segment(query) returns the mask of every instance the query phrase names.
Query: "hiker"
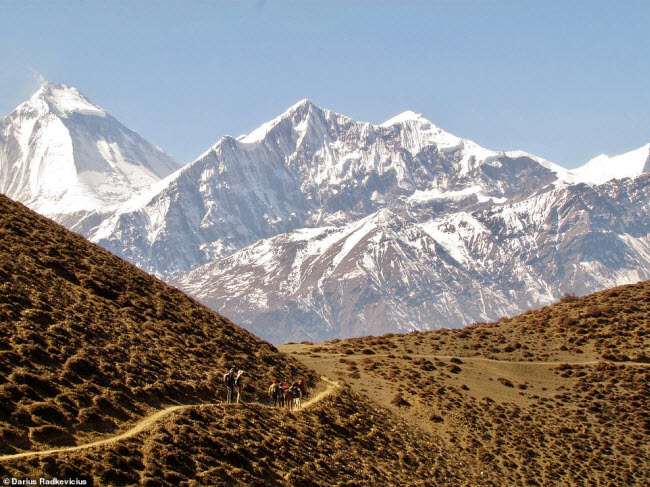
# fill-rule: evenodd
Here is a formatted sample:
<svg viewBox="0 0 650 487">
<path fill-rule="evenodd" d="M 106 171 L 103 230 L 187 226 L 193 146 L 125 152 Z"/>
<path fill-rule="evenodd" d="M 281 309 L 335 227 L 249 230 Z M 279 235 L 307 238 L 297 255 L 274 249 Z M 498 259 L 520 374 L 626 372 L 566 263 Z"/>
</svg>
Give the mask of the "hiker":
<svg viewBox="0 0 650 487">
<path fill-rule="evenodd" d="M 272 405 L 275 406 L 274 399 L 275 395 L 275 391 L 278 386 L 277 385 L 277 379 L 273 379 L 271 384 L 269 387 L 268 391 L 268 395 Z"/>
<path fill-rule="evenodd" d="M 300 390 L 302 394 L 302 397 L 306 397 L 307 395 L 307 388 L 305 384 L 304 384 L 302 380 L 299 380 L 297 385 Z"/>
<path fill-rule="evenodd" d="M 243 381 L 242 376 L 244 372 L 243 370 L 238 370 L 237 374 L 234 381 L 234 388 L 236 391 L 236 403 L 240 403 L 240 396 L 242 389 L 243 384 L 242 383 Z"/>
<path fill-rule="evenodd" d="M 235 369 L 231 368 L 229 372 L 223 375 L 224 384 L 227 389 L 227 403 L 232 403 L 232 394 L 236 384 L 235 385 L 236 380 Z"/>
<path fill-rule="evenodd" d="M 300 381 L 294 381 L 289 389 L 291 393 L 291 404 L 290 409 L 299 409 L 301 406 L 301 401 L 303 394 L 302 388 L 300 386 Z"/>
<path fill-rule="evenodd" d="M 285 391 L 287 386 L 285 385 L 280 381 L 278 383 L 278 387 L 276 391 L 277 398 L 277 405 L 281 407 L 284 407 L 285 401 Z"/>
</svg>

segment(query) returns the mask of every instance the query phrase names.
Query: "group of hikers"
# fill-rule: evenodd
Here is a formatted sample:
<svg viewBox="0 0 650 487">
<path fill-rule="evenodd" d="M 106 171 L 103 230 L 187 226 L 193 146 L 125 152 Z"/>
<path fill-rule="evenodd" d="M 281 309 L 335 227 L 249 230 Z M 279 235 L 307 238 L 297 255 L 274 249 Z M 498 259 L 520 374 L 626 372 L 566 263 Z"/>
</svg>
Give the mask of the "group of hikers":
<svg viewBox="0 0 650 487">
<path fill-rule="evenodd" d="M 271 401 L 271 405 L 277 407 L 285 407 L 290 410 L 301 408 L 301 399 L 307 395 L 307 389 L 302 380 L 295 381 L 288 385 L 283 384 L 280 380 L 274 379 L 268 390 L 268 394 Z"/>
<path fill-rule="evenodd" d="M 268 395 L 272 406 L 277 407 L 285 407 L 290 410 L 301 408 L 301 399 L 306 396 L 308 392 L 306 387 L 302 380 L 294 381 L 289 385 L 283 383 L 274 378 L 268 390 Z M 243 370 L 235 371 L 235 368 L 231 368 L 228 373 L 224 374 L 223 381 L 226 388 L 226 403 L 240 403 Z"/>
</svg>

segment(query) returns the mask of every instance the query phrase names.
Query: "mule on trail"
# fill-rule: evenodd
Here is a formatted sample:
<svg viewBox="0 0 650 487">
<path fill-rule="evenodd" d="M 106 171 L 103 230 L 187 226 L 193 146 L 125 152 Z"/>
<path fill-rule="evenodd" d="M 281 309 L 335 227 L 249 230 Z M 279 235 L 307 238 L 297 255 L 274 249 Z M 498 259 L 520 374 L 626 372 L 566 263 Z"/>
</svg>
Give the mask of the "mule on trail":
<svg viewBox="0 0 650 487">
<path fill-rule="evenodd" d="M 301 408 L 301 402 L 302 392 L 298 387 L 292 386 L 287 388 L 284 392 L 286 408 L 290 411 Z"/>
<path fill-rule="evenodd" d="M 271 401 L 272 406 L 277 407 L 284 407 L 284 390 L 281 383 L 274 382 L 269 388 L 268 394 Z"/>
</svg>

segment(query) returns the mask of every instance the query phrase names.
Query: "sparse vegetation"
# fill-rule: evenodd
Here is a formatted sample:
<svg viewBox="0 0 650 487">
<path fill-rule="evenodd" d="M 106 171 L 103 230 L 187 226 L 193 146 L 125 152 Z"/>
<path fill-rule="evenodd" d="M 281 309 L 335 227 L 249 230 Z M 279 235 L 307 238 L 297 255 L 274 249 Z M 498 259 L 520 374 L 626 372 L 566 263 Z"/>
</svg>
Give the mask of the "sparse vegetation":
<svg viewBox="0 0 650 487">
<path fill-rule="evenodd" d="M 120 431 L 163 404 L 190 404 L 219 401 L 222 397 L 221 375 L 230 365 L 246 369 L 244 400 L 266 400 L 266 389 L 272 378 L 301 378 L 313 384 L 318 378 L 300 363 L 279 353 L 275 347 L 260 340 L 179 292 L 94 245 L 0 195 L 0 336 L 0 454 L 78 443 Z"/>
<path fill-rule="evenodd" d="M 567 296 L 551 307 L 461 329 L 294 344 L 280 347 L 305 363 L 292 359 L 169 287 L 19 205 L 0 196 L 0 443 L 0 454 L 75 445 L 120 433 L 162 405 L 195 404 L 171 415 L 134 437 L 100 448 L 1 462 L 0 475 L 21 477 L 91 475 L 97 485 L 297 485 L 487 485 L 581 486 L 586 485 L 644 485 L 649 476 L 648 425 L 650 370 L 647 365 L 650 282 L 624 286 L 585 297 Z M 269 379 L 301 377 L 315 384 L 317 372 L 348 381 L 343 389 L 305 410 L 293 413 L 264 406 Z M 246 369 L 245 404 L 230 406 L 213 404 L 221 399 L 220 374 L 230 365 Z"/>
<path fill-rule="evenodd" d="M 353 389 L 366 391 L 371 398 L 429 435 L 431 440 L 460 448 L 483 473 L 479 485 L 534 485 L 555 486 L 604 485 L 643 485 L 650 474 L 650 454 L 647 450 L 650 370 L 647 365 L 650 281 L 624 286 L 583 297 L 567 295 L 554 305 L 493 323 L 481 323 L 463 329 L 343 340 L 316 360 L 305 359 L 305 363 L 322 373 L 337 374 L 339 350 L 347 350 L 346 362 L 360 362 L 357 378 L 349 380 Z M 372 368 L 363 363 L 366 349 L 375 350 Z"/>
</svg>

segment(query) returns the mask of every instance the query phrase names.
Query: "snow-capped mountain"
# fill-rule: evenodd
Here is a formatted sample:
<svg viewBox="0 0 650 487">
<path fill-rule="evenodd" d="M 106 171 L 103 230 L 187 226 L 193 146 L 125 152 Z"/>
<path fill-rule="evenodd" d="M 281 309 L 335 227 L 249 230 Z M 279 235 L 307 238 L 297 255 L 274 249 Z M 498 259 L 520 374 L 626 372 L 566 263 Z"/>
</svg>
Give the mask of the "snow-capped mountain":
<svg viewBox="0 0 650 487">
<path fill-rule="evenodd" d="M 305 228 L 256 242 L 230 256 L 200 267 L 172 282 L 211 307 L 226 311 L 230 317 L 260 336 L 275 342 L 298 339 L 323 340 L 336 337 L 382 334 L 387 331 L 404 332 L 429 326 L 456 326 L 488 314 L 504 315 L 513 308 L 500 295 L 483 286 L 478 274 L 459 265 L 443 247 L 423 229 L 385 208 L 358 221 L 339 227 Z"/>
<path fill-rule="evenodd" d="M 643 173 L 650 171 L 650 143 L 635 150 L 619 155 L 611 157 L 603 154 L 593 159 L 583 166 L 570 172 L 577 181 L 593 184 L 601 184 L 613 179 L 630 178 L 634 178 Z"/>
<path fill-rule="evenodd" d="M 0 192 L 29 206 L 33 209 L 73 228 L 82 217 L 92 212 L 104 212 L 149 188 L 152 184 L 180 167 L 176 160 L 121 124 L 104 110 L 88 100 L 77 89 L 60 84 L 46 83 L 29 99 L 0 121 Z"/>
<path fill-rule="evenodd" d="M 449 211 L 500 201 L 520 199 L 562 183 L 569 175 L 561 168 L 528 154 L 489 151 L 472 142 L 444 132 L 422 116 L 407 112 L 381 125 L 358 122 L 303 100 L 279 117 L 246 136 L 223 138 L 209 150 L 169 179 L 166 186 L 139 207 L 130 204 L 105 222 L 92 235 L 93 240 L 151 272 L 166 276 L 185 271 L 228 255 L 259 240 L 299 228 L 346 224 L 385 208 L 417 214 L 419 219 L 430 218 Z"/>
<path fill-rule="evenodd" d="M 224 137 L 195 161 L 162 183 L 159 191 L 126 206 L 101 225 L 91 238 L 110 250 L 163 277 L 265 338 L 278 342 L 290 339 L 320 339 L 457 325 L 509 315 L 552 302 L 566 292 L 584 293 L 649 277 L 647 177 L 639 177 L 645 170 L 644 147 L 625 156 L 626 165 L 614 157 L 615 166 L 601 182 L 593 162 L 572 172 L 526 152 L 495 152 L 444 131 L 422 116 L 408 111 L 378 126 L 356 121 L 303 100 L 275 119 L 238 138 Z"/>
<path fill-rule="evenodd" d="M 275 342 L 306 339 L 319 341 L 334 338 L 448 326 L 493 319 L 549 304 L 566 292 L 585 294 L 592 290 L 650 278 L 650 219 L 650 173 L 637 179 L 617 181 L 594 187 L 582 184 L 556 189 L 516 202 L 492 205 L 471 211 L 457 211 L 420 223 L 383 209 L 364 219 L 339 227 L 304 228 L 257 242 L 231 255 L 200 267 L 172 282 L 215 309 L 219 309 L 260 336 Z"/>
<path fill-rule="evenodd" d="M 460 325 L 497 318 L 550 303 L 568 292 L 581 294 L 650 277 L 649 144 L 621 156 L 597 158 L 580 168 L 570 171 L 524 151 L 492 151 L 442 130 L 424 117 L 409 110 L 379 125 L 356 121 L 303 100 L 249 134 L 223 138 L 193 162 L 173 173 L 176 163 L 67 86 L 49 85 L 3 120 L 0 181 L 2 191 L 77 230 L 114 253 L 167 280 L 261 336 L 276 342 L 301 339 L 323 339 Z"/>
</svg>

